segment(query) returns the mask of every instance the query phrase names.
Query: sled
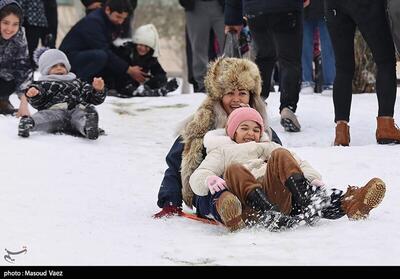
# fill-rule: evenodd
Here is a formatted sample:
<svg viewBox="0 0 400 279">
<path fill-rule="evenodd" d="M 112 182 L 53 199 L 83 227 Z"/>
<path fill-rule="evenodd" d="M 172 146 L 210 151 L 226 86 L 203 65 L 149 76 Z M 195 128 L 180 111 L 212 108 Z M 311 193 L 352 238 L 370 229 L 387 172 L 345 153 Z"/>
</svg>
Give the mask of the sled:
<svg viewBox="0 0 400 279">
<path fill-rule="evenodd" d="M 197 221 L 208 224 L 214 225 L 218 225 L 220 223 L 215 220 L 207 218 L 201 217 L 193 213 L 187 213 L 182 211 L 179 216 L 189 219 Z"/>
</svg>

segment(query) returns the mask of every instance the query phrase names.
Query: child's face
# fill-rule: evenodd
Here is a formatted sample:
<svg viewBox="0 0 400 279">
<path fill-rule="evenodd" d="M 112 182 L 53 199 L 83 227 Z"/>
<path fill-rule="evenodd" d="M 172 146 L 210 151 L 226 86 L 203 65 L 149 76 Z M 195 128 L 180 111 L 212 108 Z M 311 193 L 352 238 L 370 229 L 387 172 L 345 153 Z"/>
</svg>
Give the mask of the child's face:
<svg viewBox="0 0 400 279">
<path fill-rule="evenodd" d="M 147 46 L 142 44 L 137 44 L 136 48 L 139 55 L 142 56 L 146 55 L 150 50 L 150 47 Z"/>
<path fill-rule="evenodd" d="M 235 133 L 234 137 L 234 141 L 237 143 L 242 143 L 254 141 L 256 142 L 260 142 L 261 134 L 262 133 L 260 125 L 254 121 L 249 120 L 241 123 L 238 127 Z"/>
<path fill-rule="evenodd" d="M 235 109 L 241 107 L 241 103 L 242 104 L 248 105 L 250 101 L 250 94 L 248 91 L 240 89 L 235 89 L 234 91 L 230 91 L 226 92 L 222 98 L 222 105 L 224 109 L 228 115 Z"/>
<path fill-rule="evenodd" d="M 51 75 L 64 75 L 68 73 L 68 72 L 66 68 L 63 63 L 59 63 L 51 67 L 48 74 Z"/>
<path fill-rule="evenodd" d="M 10 14 L 2 19 L 1 18 L 0 25 L 0 34 L 3 39 L 8 40 L 12 38 L 18 31 L 19 30 L 20 22 L 19 18 L 15 15 L 14 14 Z"/>
</svg>

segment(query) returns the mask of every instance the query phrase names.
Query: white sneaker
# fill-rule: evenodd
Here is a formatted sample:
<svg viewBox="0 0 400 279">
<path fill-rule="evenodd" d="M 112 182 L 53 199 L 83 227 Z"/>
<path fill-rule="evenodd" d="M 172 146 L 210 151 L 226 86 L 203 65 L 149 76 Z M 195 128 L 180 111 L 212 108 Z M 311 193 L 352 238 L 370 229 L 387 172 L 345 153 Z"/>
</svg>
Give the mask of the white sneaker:
<svg viewBox="0 0 400 279">
<path fill-rule="evenodd" d="M 311 86 L 304 86 L 306 87 L 302 87 L 300 91 L 300 94 L 309 95 L 314 93 L 314 88 Z"/>
</svg>

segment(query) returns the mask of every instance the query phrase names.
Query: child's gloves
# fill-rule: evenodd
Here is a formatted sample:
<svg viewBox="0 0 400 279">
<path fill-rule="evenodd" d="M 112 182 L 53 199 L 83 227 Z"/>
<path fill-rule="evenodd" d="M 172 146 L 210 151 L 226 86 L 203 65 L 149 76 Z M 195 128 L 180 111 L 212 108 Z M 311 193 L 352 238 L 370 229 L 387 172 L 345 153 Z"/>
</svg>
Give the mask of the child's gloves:
<svg viewBox="0 0 400 279">
<path fill-rule="evenodd" d="M 215 175 L 214 175 L 207 177 L 206 181 L 207 185 L 210 190 L 211 194 L 213 194 L 222 190 L 226 189 L 227 186 L 225 180 Z"/>
<path fill-rule="evenodd" d="M 325 183 L 322 181 L 318 179 L 314 179 L 310 184 L 313 186 L 317 187 L 321 187 L 325 186 Z"/>
</svg>

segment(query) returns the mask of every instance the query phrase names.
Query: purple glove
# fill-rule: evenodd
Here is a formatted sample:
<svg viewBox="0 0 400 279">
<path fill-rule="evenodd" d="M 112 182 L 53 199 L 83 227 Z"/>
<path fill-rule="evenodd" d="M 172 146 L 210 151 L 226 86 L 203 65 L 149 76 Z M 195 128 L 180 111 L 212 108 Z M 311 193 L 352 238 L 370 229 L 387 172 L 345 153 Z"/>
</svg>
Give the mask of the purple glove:
<svg viewBox="0 0 400 279">
<path fill-rule="evenodd" d="M 159 212 L 153 215 L 153 218 L 157 218 L 168 217 L 175 215 L 181 215 L 182 209 L 182 208 L 172 205 L 165 205 L 162 210 Z"/>
<path fill-rule="evenodd" d="M 206 181 L 207 185 L 210 190 L 211 194 L 213 194 L 222 190 L 226 189 L 227 186 L 225 180 L 215 175 L 214 175 L 207 177 Z"/>
</svg>

